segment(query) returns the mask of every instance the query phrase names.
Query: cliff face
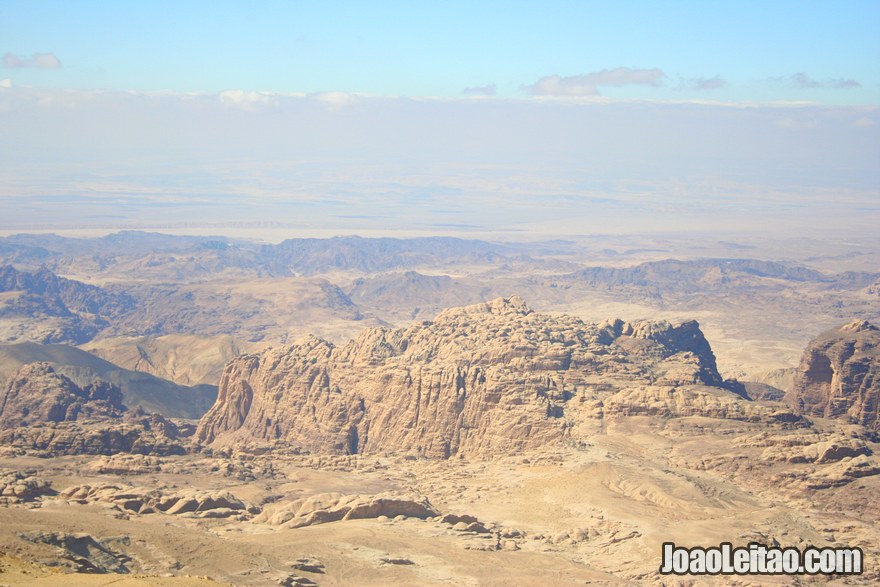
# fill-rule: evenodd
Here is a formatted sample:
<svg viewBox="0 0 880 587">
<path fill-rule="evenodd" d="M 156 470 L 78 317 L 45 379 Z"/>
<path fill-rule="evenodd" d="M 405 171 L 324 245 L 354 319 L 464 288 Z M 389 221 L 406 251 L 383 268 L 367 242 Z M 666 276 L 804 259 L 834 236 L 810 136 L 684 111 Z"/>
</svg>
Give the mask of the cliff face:
<svg viewBox="0 0 880 587">
<path fill-rule="evenodd" d="M 721 383 L 711 350 L 695 321 L 676 326 L 663 322 L 585 324 L 574 317 L 535 314 L 517 297 L 443 311 L 435 320 L 396 330 L 370 329 L 340 348 L 314 337 L 298 344 L 240 357 L 226 365 L 217 402 L 202 419 L 196 434 L 202 443 L 253 441 L 269 443 L 280 441 L 315 452 L 375 454 L 386 451 L 410 451 L 430 457 L 448 458 L 454 455 L 483 455 L 513 452 L 564 438 L 572 424 L 565 416 L 572 401 L 583 402 L 590 391 L 612 392 L 635 385 L 717 385 Z"/>
<path fill-rule="evenodd" d="M 850 418 L 875 431 L 880 431 L 880 330 L 869 322 L 857 320 L 839 328 L 825 332 L 811 342 L 806 349 L 799 366 L 794 387 L 785 397 L 795 408 L 808 415 Z"/>
</svg>

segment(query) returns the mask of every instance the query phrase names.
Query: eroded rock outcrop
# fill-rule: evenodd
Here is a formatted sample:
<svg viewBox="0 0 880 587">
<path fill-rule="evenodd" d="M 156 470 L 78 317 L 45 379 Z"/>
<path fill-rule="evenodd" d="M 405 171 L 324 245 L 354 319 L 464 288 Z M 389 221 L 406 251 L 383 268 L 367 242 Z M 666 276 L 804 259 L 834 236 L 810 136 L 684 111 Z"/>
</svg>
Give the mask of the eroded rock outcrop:
<svg viewBox="0 0 880 587">
<path fill-rule="evenodd" d="M 387 493 L 376 495 L 346 495 L 338 493 L 324 493 L 267 507 L 254 521 L 275 526 L 281 525 L 287 528 L 294 528 L 344 520 L 385 517 L 390 518 L 401 516 L 424 519 L 438 515 L 438 511 L 423 497 Z"/>
<path fill-rule="evenodd" d="M 73 421 L 81 418 L 96 417 L 119 417 L 125 408 L 121 403 L 121 393 L 118 388 L 105 382 L 96 382 L 81 388 L 68 378 L 58 373 L 47 363 L 39 362 L 25 365 L 9 379 L 4 390 L 0 395 L 0 428 L 31 425 L 35 423 Z"/>
<path fill-rule="evenodd" d="M 880 329 L 866 321 L 856 320 L 839 328 L 827 331 L 812 341 L 806 349 L 800 363 L 793 390 L 786 395 L 786 401 L 806 415 L 851 419 L 875 431 L 880 431 Z"/>
<path fill-rule="evenodd" d="M 46 363 L 26 364 L 8 380 L 0 395 L 0 445 L 7 451 L 48 456 L 79 454 L 99 454 L 108 455 L 121 452 L 162 455 L 182 454 L 186 452 L 181 440 L 183 435 L 175 423 L 157 414 L 147 413 L 140 409 L 129 410 L 121 403 L 122 397 L 119 388 L 102 380 L 81 387 Z"/>
<path fill-rule="evenodd" d="M 786 422 L 792 424 L 808 425 L 803 418 L 786 409 L 770 408 L 745 401 L 739 396 L 717 387 L 691 385 L 679 387 L 653 385 L 655 386 L 633 387 L 608 395 L 601 400 L 601 404 L 598 408 L 603 416 L 634 416 L 639 415 L 656 416 L 664 418 L 698 416 L 722 419 L 770 422 Z"/>
<path fill-rule="evenodd" d="M 130 572 L 126 565 L 132 560 L 127 556 L 114 551 L 103 542 L 86 533 L 79 533 L 47 532 L 35 531 L 21 534 L 21 538 L 31 542 L 48 545 L 57 548 L 59 557 L 78 573 L 113 573 L 126 574 Z"/>
<path fill-rule="evenodd" d="M 32 471 L 28 472 L 0 469 L 0 505 L 5 505 L 31 501 L 46 495 L 54 495 L 55 491 L 51 487 L 51 482 L 34 475 Z"/>
<path fill-rule="evenodd" d="M 245 519 L 260 511 L 257 507 L 246 503 L 227 491 L 212 491 L 154 489 L 116 484 L 105 484 L 93 485 L 85 484 L 67 488 L 59 493 L 61 498 L 80 503 L 98 502 L 112 504 L 128 512 L 143 515 L 160 513 L 199 518 L 230 518 Z"/>
<path fill-rule="evenodd" d="M 242 356 L 229 363 L 222 378 L 217 402 L 201 420 L 196 434 L 201 443 L 280 443 L 320 453 L 355 454 L 407 451 L 431 457 L 476 456 L 515 452 L 566 438 L 572 423 L 566 414 L 572 399 L 582 400 L 636 386 L 721 385 L 711 348 L 695 321 L 676 326 L 664 321 L 585 323 L 574 317 L 533 313 L 519 297 L 513 297 L 444 311 L 434 320 L 398 330 L 367 329 L 356 339 L 340 347 L 313 337 L 292 346 Z"/>
</svg>

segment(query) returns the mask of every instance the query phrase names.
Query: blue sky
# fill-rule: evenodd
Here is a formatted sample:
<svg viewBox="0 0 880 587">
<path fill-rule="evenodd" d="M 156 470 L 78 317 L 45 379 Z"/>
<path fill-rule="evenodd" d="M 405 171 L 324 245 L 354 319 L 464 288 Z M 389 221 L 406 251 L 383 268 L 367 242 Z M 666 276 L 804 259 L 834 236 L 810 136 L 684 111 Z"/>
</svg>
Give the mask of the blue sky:
<svg viewBox="0 0 880 587">
<path fill-rule="evenodd" d="M 539 2 L 390 2 L 0 1 L 0 231 L 48 229 L 214 229 L 275 223 L 330 235 L 414 230 L 425 234 L 584 234 L 600 231 L 685 230 L 757 230 L 812 235 L 823 229 L 875 235 L 880 218 L 880 1 Z"/>
<path fill-rule="evenodd" d="M 880 1 L 596 2 L 455 2 L 218 2 L 105 2 L 27 0 L 0 2 L 0 79 L 9 84 L 54 88 L 195 92 L 216 92 L 233 89 L 273 92 L 346 92 L 385 96 L 429 96 L 451 98 L 480 95 L 514 98 L 599 95 L 615 99 L 751 101 L 806 101 L 829 105 L 880 104 Z"/>
</svg>

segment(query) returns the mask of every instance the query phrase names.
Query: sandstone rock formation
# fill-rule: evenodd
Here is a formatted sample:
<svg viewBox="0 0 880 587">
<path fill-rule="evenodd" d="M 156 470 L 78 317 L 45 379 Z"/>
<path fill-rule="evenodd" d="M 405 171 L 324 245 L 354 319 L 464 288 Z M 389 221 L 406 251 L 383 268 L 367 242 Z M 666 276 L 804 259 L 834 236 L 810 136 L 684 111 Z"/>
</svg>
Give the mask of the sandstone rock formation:
<svg viewBox="0 0 880 587">
<path fill-rule="evenodd" d="M 54 494 L 50 482 L 28 472 L 0 469 L 0 505 L 23 502 L 32 501 L 41 496 Z"/>
<path fill-rule="evenodd" d="M 118 420 L 104 421 L 100 420 L 36 424 L 32 426 L 0 429 L 0 444 L 3 448 L 3 453 L 10 455 L 32 455 L 42 457 L 85 454 L 90 455 L 111 455 L 121 453 L 129 453 L 162 456 L 186 454 L 188 444 L 174 433 L 173 422 L 164 421 L 171 425 L 166 428 L 152 428 L 150 422 L 153 416 L 134 421 Z"/>
<path fill-rule="evenodd" d="M 266 445 L 281 443 L 320 453 L 376 454 L 388 451 L 406 451 L 438 458 L 515 452 L 567 438 L 574 423 L 570 413 L 624 388 L 660 386 L 674 389 L 681 386 L 722 384 L 711 349 L 695 321 L 675 326 L 665 321 L 625 323 L 621 320 L 589 325 L 574 317 L 533 313 L 518 296 L 444 311 L 435 320 L 396 330 L 367 328 L 357 339 L 339 347 L 313 336 L 295 345 L 242 356 L 226 365 L 217 402 L 201 420 L 196 436 L 202 443 L 257 442 Z M 718 390 L 731 401 L 746 401 L 729 392 Z"/>
<path fill-rule="evenodd" d="M 216 399 L 216 386 L 199 385 L 190 387 L 177 384 L 143 372 L 125 369 L 78 348 L 59 344 L 24 343 L 0 344 L 0 386 L 26 364 L 35 363 L 48 363 L 57 374 L 65 376 L 81 387 L 85 387 L 99 380 L 113 384 L 121 390 L 121 402 L 130 408 L 139 406 L 148 411 L 155 412 L 167 417 L 190 418 L 196 419 L 202 416 Z M 187 344 L 191 342 L 184 340 L 179 344 Z"/>
<path fill-rule="evenodd" d="M 438 511 L 423 497 L 390 494 L 368 495 L 346 495 L 338 493 L 325 493 L 270 506 L 254 519 L 255 522 L 288 528 L 294 528 L 344 520 L 385 517 L 390 518 L 402 516 L 424 519 L 438 515 Z"/>
<path fill-rule="evenodd" d="M 200 518 L 226 518 L 234 516 L 240 519 L 247 519 L 253 514 L 259 512 L 259 508 L 246 503 L 227 491 L 194 491 L 190 490 L 176 491 L 154 489 L 116 484 L 108 484 L 94 485 L 85 484 L 67 488 L 59 493 L 61 498 L 81 503 L 97 502 L 112 504 L 122 510 L 141 515 L 164 513 L 164 514 Z"/>
<path fill-rule="evenodd" d="M 800 363 L 793 390 L 786 395 L 786 400 L 803 414 L 828 417 L 848 418 L 876 431 L 880 431 L 880 329 L 864 320 L 856 320 L 839 328 L 825 332 L 812 341 L 806 349 Z"/>
<path fill-rule="evenodd" d="M 51 456 L 71 454 L 111 454 L 122 452 L 163 455 L 182 454 L 186 451 L 180 441 L 182 434 L 175 423 L 157 414 L 148 414 L 139 408 L 129 411 L 121 402 L 122 394 L 116 386 L 99 380 L 82 388 L 44 362 L 24 365 L 10 380 L 0 394 L 0 443 L 7 450 Z"/>
<path fill-rule="evenodd" d="M 6 387 L 0 395 L 0 428 L 19 426 L 27 426 L 33 423 L 74 421 L 82 417 L 119 417 L 124 409 L 121 400 L 121 393 L 118 388 L 105 382 L 96 382 L 81 388 L 68 378 L 56 372 L 49 364 L 40 362 L 26 365 L 8 380 Z"/>
</svg>

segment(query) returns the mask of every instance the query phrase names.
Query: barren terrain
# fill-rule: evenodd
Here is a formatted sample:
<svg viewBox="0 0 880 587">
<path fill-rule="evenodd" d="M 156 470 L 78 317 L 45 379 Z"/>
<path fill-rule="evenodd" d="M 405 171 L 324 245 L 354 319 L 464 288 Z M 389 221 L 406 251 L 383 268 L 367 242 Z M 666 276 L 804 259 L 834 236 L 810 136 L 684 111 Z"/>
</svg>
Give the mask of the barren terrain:
<svg viewBox="0 0 880 587">
<path fill-rule="evenodd" d="M 860 577 L 802 578 L 825 584 L 870 584 L 880 580 L 876 501 L 880 495 L 876 384 L 876 327 L 880 317 L 880 269 L 872 261 L 880 243 L 803 243 L 796 257 L 779 259 L 772 241 L 710 242 L 694 257 L 692 243 L 629 237 L 534 243 L 491 243 L 453 239 L 303 239 L 270 245 L 243 240 L 124 233 L 98 238 L 15 236 L 0 240 L 0 394 L 3 442 L 0 458 L 0 584 L 159 585 L 567 585 L 670 584 L 658 571 L 662 542 L 716 546 L 719 542 L 861 547 L 868 571 Z M 789 578 L 738 577 L 742 585 L 790 584 Z M 707 577 L 698 584 L 730 584 L 726 577 Z"/>
</svg>

